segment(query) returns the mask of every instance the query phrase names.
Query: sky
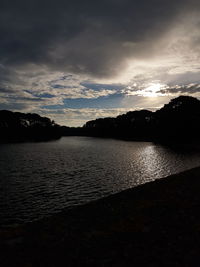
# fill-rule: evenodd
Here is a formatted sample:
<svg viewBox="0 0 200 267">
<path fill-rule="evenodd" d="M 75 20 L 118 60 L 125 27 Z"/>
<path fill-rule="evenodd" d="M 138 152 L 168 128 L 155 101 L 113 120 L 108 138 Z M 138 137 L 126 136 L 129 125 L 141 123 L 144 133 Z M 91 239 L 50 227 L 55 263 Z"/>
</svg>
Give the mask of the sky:
<svg viewBox="0 0 200 267">
<path fill-rule="evenodd" d="M 36 113 L 51 118 L 61 125 L 76 126 L 81 126 L 87 121 L 102 117 L 113 117 L 131 110 L 137 110 L 144 109 L 155 110 L 161 107 L 171 99 L 181 95 L 189 95 L 200 98 L 200 1 L 196 0 L 86 0 L 22 0 L 16 1 L 0 0 L 0 108 L 15 111 Z"/>
</svg>

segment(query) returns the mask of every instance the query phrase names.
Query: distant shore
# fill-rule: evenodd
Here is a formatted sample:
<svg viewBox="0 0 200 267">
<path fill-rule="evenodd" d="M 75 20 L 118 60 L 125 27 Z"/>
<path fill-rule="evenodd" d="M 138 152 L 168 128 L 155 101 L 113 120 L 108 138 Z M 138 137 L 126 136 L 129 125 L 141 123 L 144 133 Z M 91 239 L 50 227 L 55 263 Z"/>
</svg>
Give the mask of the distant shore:
<svg viewBox="0 0 200 267">
<path fill-rule="evenodd" d="M 29 266 L 131 266 L 199 266 L 200 258 L 200 167 L 142 185 L 70 210 L 64 211 L 49 218 L 39 221 L 19 226 L 7 227 L 0 229 L 0 266 L 18 266 L 22 267 Z"/>
</svg>

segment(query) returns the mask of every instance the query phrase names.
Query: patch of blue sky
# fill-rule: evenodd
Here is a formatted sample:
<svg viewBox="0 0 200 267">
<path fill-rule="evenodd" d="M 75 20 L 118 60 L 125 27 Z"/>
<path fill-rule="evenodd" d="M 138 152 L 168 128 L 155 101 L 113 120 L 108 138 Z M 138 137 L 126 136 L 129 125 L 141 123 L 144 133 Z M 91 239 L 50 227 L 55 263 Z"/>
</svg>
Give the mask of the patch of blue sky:
<svg viewBox="0 0 200 267">
<path fill-rule="evenodd" d="M 58 84 L 53 84 L 52 86 L 51 84 L 52 88 L 59 89 L 64 89 L 69 87 L 67 86 L 66 86 Z"/>
<path fill-rule="evenodd" d="M 48 93 L 42 93 L 44 94 L 40 94 L 36 95 L 39 97 L 46 98 L 52 98 L 56 96 Z"/>
<path fill-rule="evenodd" d="M 119 91 L 123 89 L 124 87 L 124 85 L 120 84 L 105 84 L 91 83 L 83 82 L 79 84 L 89 89 L 91 89 L 97 91 L 105 89 L 108 90 L 115 90 Z"/>
<path fill-rule="evenodd" d="M 27 107 L 25 103 L 0 103 L 0 110 L 16 110 L 20 111 L 26 108 Z"/>
<path fill-rule="evenodd" d="M 69 108 L 76 108 L 74 109 L 83 108 L 100 108 L 98 109 L 105 108 L 115 108 L 119 107 L 124 96 L 121 94 L 112 94 L 112 95 L 97 97 L 99 98 L 86 98 L 68 99 L 64 99 L 64 105 Z"/>
<path fill-rule="evenodd" d="M 55 110 L 67 108 L 63 105 L 57 104 L 55 105 L 44 105 L 40 107 L 42 109 Z"/>
<path fill-rule="evenodd" d="M 64 108 L 79 109 L 87 108 L 104 109 L 109 108 L 107 109 L 114 108 L 119 108 L 124 97 L 124 95 L 122 94 L 112 94 L 112 95 L 97 97 L 99 98 L 81 98 L 71 99 L 67 98 L 63 100 L 63 105 L 53 105 L 43 106 L 43 108 L 54 109 Z"/>
</svg>

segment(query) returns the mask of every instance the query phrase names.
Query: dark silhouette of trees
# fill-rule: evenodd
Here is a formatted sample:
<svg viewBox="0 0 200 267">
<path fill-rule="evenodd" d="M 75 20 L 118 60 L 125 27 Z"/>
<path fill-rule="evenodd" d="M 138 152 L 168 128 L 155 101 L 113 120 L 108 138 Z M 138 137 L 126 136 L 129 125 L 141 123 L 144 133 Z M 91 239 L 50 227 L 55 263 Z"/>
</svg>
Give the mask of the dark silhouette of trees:
<svg viewBox="0 0 200 267">
<path fill-rule="evenodd" d="M 178 142 L 199 142 L 200 130 L 200 101 L 194 97 L 186 96 L 180 96 L 174 99 L 173 99 L 161 109 L 154 112 L 146 110 L 134 111 L 121 115 L 115 118 L 111 118 L 97 119 L 86 123 L 83 127 L 86 135 L 106 137 L 122 138 L 140 141 L 152 141 L 169 143 Z"/>
<path fill-rule="evenodd" d="M 30 113 L 26 114 L 18 112 L 13 112 L 5 110 L 1 110 L 0 113 L 0 132 L 1 142 L 11 142 L 28 141 L 26 140 L 33 141 L 43 141 L 47 140 L 56 139 L 60 137 L 59 125 L 56 125 L 55 122 L 46 117 L 42 117 L 37 114 L 32 114 Z"/>
<path fill-rule="evenodd" d="M 41 141 L 59 138 L 62 136 L 85 136 L 108 137 L 118 138 L 139 141 L 150 141 L 166 143 L 200 143 L 200 101 L 194 97 L 186 96 L 180 96 L 172 100 L 159 110 L 154 112 L 146 110 L 132 111 L 114 118 L 109 117 L 105 118 L 101 118 L 87 122 L 83 127 L 70 127 L 57 125 L 56 123 L 48 118 L 36 114 L 13 112 L 4 110 L 0 111 L 0 137 L 2 142 L 8 142 L 12 141 L 16 142 L 29 140 L 34 141 Z"/>
<path fill-rule="evenodd" d="M 181 96 L 171 100 L 169 104 L 164 105 L 164 107 L 159 110 L 155 112 L 154 120 L 155 136 L 158 140 L 166 140 L 177 142 L 184 142 L 188 141 L 192 142 L 199 142 L 200 132 L 200 102 L 198 99 L 188 96 Z"/>
</svg>

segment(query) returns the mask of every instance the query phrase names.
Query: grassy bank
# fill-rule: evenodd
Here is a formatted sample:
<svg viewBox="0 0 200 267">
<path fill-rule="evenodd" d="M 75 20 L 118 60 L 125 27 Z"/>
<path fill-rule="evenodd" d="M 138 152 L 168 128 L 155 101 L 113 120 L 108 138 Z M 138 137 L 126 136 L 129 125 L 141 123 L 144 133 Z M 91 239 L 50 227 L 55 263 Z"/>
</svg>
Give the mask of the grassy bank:
<svg viewBox="0 0 200 267">
<path fill-rule="evenodd" d="M 27 266 L 121 266 L 200 266 L 200 168 L 196 168 L 191 170 L 143 185 L 68 211 L 56 215 L 50 218 L 21 226 L 0 229 L 0 266 L 18 266 L 22 267 Z"/>
</svg>

